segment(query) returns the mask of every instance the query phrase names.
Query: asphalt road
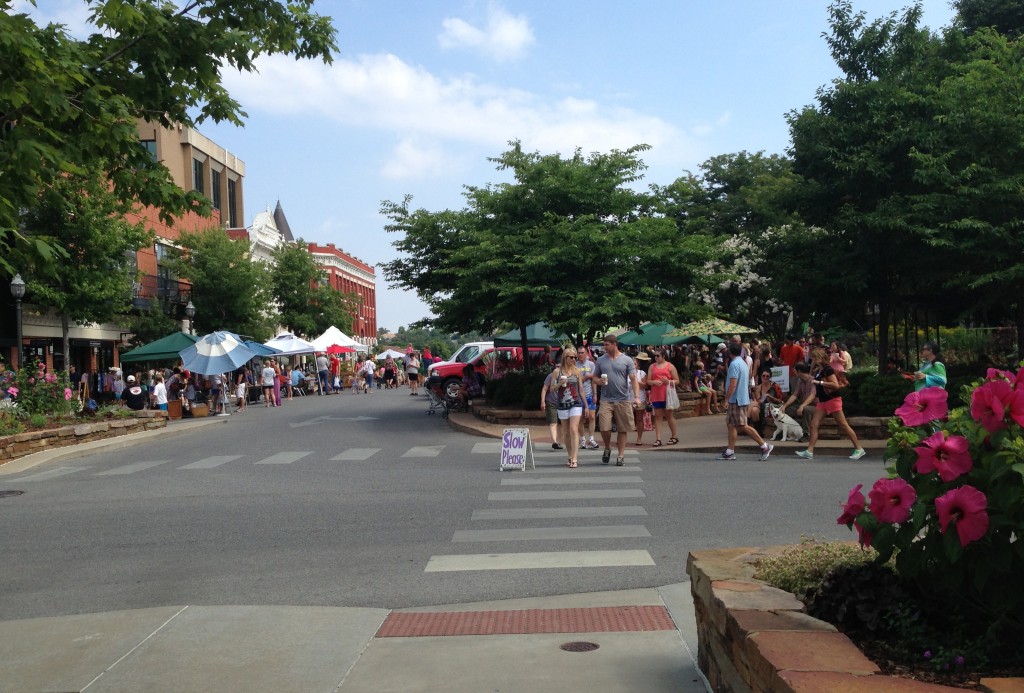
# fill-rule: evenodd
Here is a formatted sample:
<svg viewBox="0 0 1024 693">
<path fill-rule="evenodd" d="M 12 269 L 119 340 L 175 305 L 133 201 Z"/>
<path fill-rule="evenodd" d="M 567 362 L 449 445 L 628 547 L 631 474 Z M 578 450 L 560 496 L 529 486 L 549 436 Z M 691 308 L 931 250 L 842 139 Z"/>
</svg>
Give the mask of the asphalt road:
<svg viewBox="0 0 1024 693">
<path fill-rule="evenodd" d="M 658 586 L 684 581 L 686 553 L 694 549 L 798 542 L 802 534 L 849 540 L 852 533 L 834 522 L 850 488 L 859 482 L 871 486 L 882 466 L 825 457 L 810 463 L 794 459 L 715 461 L 712 455 L 666 452 L 631 454 L 625 468 L 602 466 L 596 451 L 581 455 L 581 468 L 566 470 L 564 454 L 539 447 L 536 472 L 498 472 L 497 441 L 454 432 L 439 416 L 426 416 L 426 398 L 400 390 L 358 395 L 298 398 L 279 409 L 251 407 L 226 421 L 182 435 L 167 435 L 141 445 L 45 464 L 16 475 L 0 477 L 0 490 L 19 489 L 25 494 L 0 498 L 0 620 L 171 605 L 296 605 L 401 607 Z"/>
</svg>

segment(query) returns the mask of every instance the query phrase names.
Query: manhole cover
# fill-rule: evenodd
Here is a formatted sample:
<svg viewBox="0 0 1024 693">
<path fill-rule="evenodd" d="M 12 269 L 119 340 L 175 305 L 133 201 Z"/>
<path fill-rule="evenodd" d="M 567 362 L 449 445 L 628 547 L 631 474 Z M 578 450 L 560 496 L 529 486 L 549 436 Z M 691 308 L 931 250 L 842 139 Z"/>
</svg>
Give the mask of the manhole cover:
<svg viewBox="0 0 1024 693">
<path fill-rule="evenodd" d="M 25 491 L 15 490 L 0 490 L 0 498 L 12 496 L 17 496 L 22 495 Z"/>
<path fill-rule="evenodd" d="M 563 650 L 569 652 L 590 652 L 599 649 L 599 645 L 595 643 L 583 641 L 566 642 L 558 647 Z"/>
</svg>

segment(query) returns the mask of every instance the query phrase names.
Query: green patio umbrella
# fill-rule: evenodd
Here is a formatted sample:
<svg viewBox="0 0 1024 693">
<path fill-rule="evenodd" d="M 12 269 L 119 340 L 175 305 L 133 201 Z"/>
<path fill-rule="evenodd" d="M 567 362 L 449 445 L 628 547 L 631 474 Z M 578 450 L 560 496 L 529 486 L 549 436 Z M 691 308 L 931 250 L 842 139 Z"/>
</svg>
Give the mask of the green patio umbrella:
<svg viewBox="0 0 1024 693">
<path fill-rule="evenodd" d="M 725 340 L 715 335 L 684 335 L 675 337 L 664 337 L 663 346 L 673 346 L 679 344 L 704 344 L 713 346 L 725 342 Z"/>
<path fill-rule="evenodd" d="M 570 338 L 563 333 L 556 333 L 544 323 L 538 322 L 526 327 L 527 341 L 527 346 L 533 347 L 541 346 L 559 347 Z M 493 339 L 495 346 L 518 347 L 522 346 L 522 342 L 519 329 L 515 329 Z"/>
<path fill-rule="evenodd" d="M 156 361 L 176 361 L 180 359 L 179 352 L 197 342 L 199 338 L 179 331 L 120 355 L 120 363 L 132 363 Z"/>
<path fill-rule="evenodd" d="M 620 344 L 635 345 L 652 345 L 656 346 L 668 344 L 671 338 L 666 337 L 667 334 L 676 330 L 674 326 L 666 322 L 646 323 L 634 331 L 629 331 L 617 336 Z"/>
<path fill-rule="evenodd" d="M 711 337 L 716 336 L 739 334 L 756 334 L 758 330 L 747 327 L 722 319 L 713 317 L 691 322 L 681 326 L 673 332 L 668 333 L 665 337 L 690 337 L 697 336 L 702 337 L 707 336 L 706 343 L 711 343 Z"/>
</svg>

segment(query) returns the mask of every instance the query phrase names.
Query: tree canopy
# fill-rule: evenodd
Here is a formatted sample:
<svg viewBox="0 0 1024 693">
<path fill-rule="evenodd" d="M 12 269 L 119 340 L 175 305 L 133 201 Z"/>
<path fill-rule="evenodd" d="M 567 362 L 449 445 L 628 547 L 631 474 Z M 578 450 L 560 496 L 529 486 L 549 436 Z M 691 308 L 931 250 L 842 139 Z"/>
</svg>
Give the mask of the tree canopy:
<svg viewBox="0 0 1024 693">
<path fill-rule="evenodd" d="M 96 30 L 85 38 L 74 38 L 59 24 L 38 25 L 26 12 L 11 12 L 12 0 L 0 0 L 0 61 L 4 72 L 0 85 L 0 272 L 10 274 L 33 259 L 39 267 L 52 266 L 56 245 L 24 236 L 20 212 L 35 205 L 41 193 L 67 174 L 104 176 L 123 209 L 138 204 L 155 206 L 167 221 L 187 210 L 209 214 L 209 202 L 196 192 L 185 192 L 175 185 L 168 170 L 139 145 L 136 118 L 194 126 L 207 119 L 241 124 L 245 114 L 222 85 L 222 69 L 253 71 L 259 55 L 281 53 L 330 62 L 336 34 L 329 19 L 312 12 L 313 0 L 191 0 L 181 5 L 161 0 L 89 0 L 91 24 Z"/>
</svg>

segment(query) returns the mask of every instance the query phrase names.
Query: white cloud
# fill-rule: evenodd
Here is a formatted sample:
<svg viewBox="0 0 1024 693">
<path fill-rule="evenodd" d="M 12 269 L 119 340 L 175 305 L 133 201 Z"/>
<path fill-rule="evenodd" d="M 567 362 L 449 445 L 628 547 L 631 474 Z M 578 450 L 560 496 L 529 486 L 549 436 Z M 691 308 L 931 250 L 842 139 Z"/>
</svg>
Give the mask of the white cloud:
<svg viewBox="0 0 1024 693">
<path fill-rule="evenodd" d="M 383 177 L 396 180 L 401 179 L 416 179 L 443 173 L 450 170 L 449 157 L 438 143 L 417 141 L 413 138 L 403 138 L 393 149 L 391 157 L 381 168 L 380 172 Z"/>
<path fill-rule="evenodd" d="M 525 49 L 534 42 L 534 35 L 527 19 L 522 15 L 514 16 L 505 11 L 500 5 L 492 3 L 489 7 L 485 27 L 479 28 L 460 18 L 445 18 L 442 23 L 442 32 L 437 38 L 442 49 L 469 49 L 478 51 L 489 58 L 500 62 L 519 58 L 525 53 Z"/>
<path fill-rule="evenodd" d="M 521 139 L 525 149 L 567 154 L 579 147 L 586 153 L 647 143 L 656 148 L 677 149 L 685 138 L 676 127 L 660 118 L 586 99 L 571 97 L 551 99 L 522 90 L 482 82 L 471 75 L 443 79 L 418 66 L 411 65 L 390 54 L 361 55 L 357 60 L 337 59 L 331 66 L 274 55 L 259 59 L 259 75 L 226 75 L 226 86 L 250 113 L 261 110 L 283 115 L 319 115 L 347 126 L 393 133 L 403 141 L 394 151 L 394 161 L 384 167 L 384 175 L 411 175 L 415 171 L 430 173 L 441 163 L 442 145 L 465 144 L 482 145 L 496 153 L 511 139 Z"/>
<path fill-rule="evenodd" d="M 35 6 L 26 0 L 14 0 L 10 10 L 12 14 L 28 14 L 38 25 L 45 25 L 51 23 L 63 25 L 71 36 L 78 38 L 84 38 L 97 31 L 95 26 L 88 23 L 88 19 L 91 12 L 90 6 L 80 0 L 48 0 Z"/>
</svg>

